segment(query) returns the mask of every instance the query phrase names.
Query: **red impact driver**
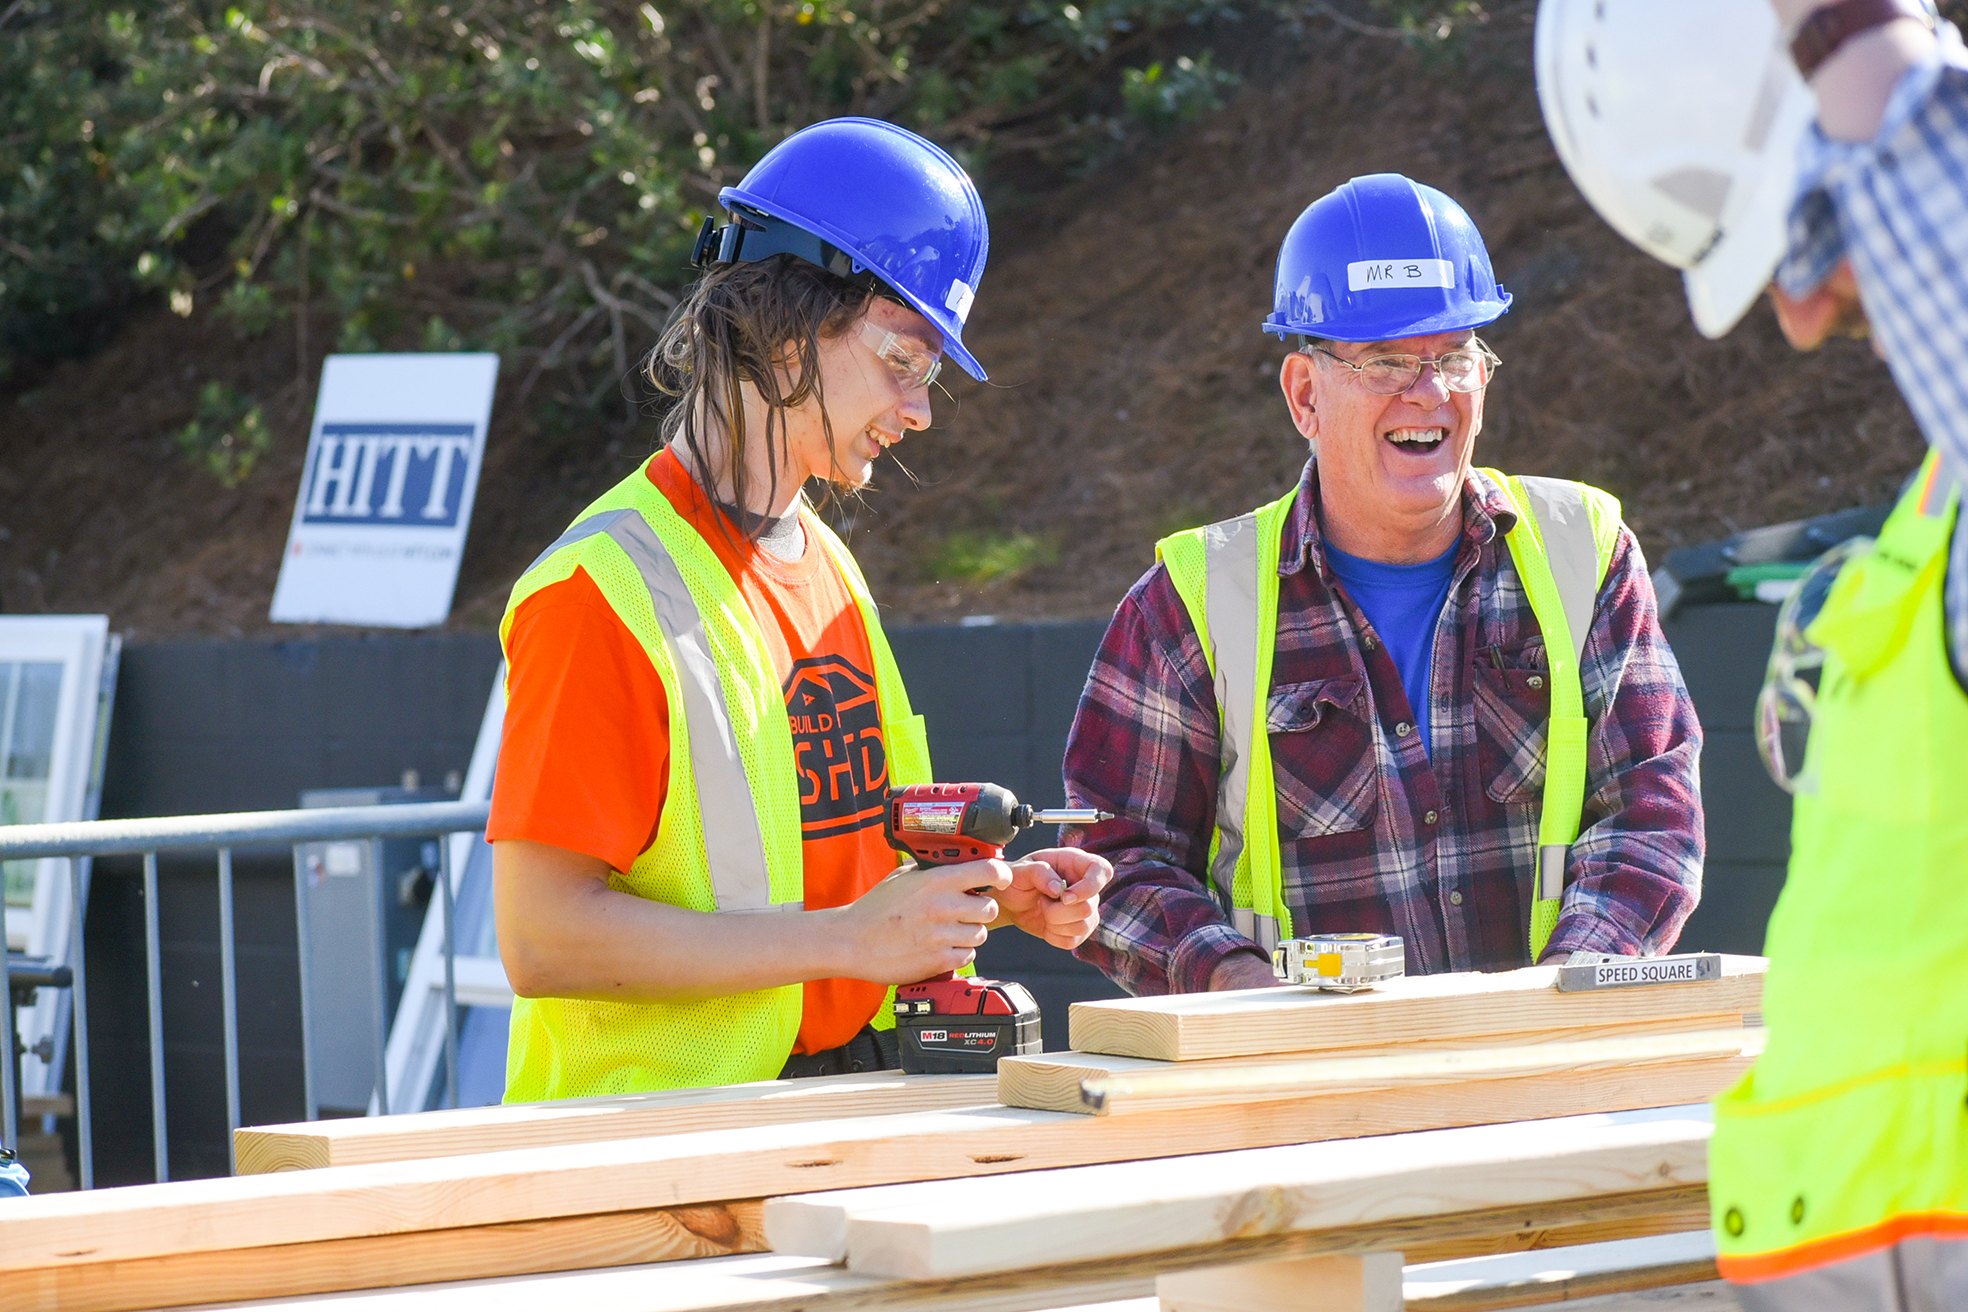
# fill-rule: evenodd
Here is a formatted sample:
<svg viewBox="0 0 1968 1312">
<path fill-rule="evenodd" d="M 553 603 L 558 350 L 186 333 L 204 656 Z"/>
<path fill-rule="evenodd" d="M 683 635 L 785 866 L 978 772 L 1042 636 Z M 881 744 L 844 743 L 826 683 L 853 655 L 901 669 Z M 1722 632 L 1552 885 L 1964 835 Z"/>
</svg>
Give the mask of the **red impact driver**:
<svg viewBox="0 0 1968 1312">
<path fill-rule="evenodd" d="M 947 974 L 896 989 L 895 1016 L 903 1069 L 910 1073 L 990 1073 L 1003 1055 L 1041 1051 L 1040 1010 L 1028 990 L 1021 984 Z M 890 846 L 913 857 L 921 867 L 1002 858 L 1006 846 L 1031 824 L 1089 824 L 1113 818 L 1111 813 L 1090 809 L 1033 810 L 1000 785 L 974 783 L 952 784 L 932 783 L 889 790 L 884 831 Z"/>
</svg>

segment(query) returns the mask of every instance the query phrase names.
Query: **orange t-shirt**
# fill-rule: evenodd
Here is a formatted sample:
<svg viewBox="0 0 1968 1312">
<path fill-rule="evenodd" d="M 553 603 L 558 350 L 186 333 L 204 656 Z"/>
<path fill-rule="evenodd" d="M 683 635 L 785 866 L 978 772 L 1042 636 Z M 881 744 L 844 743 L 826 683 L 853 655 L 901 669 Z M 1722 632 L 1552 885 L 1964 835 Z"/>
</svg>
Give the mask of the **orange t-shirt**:
<svg viewBox="0 0 1968 1312">
<path fill-rule="evenodd" d="M 642 648 L 583 569 L 541 589 L 520 603 L 507 637 L 509 699 L 487 837 L 535 840 L 593 856 L 624 872 L 653 843 L 671 770 L 668 702 L 660 679 Z M 787 563 L 745 542 L 667 449 L 648 461 L 645 474 L 724 562 L 766 636 L 784 693 L 800 779 L 805 907 L 816 910 L 849 904 L 895 867 L 882 833 L 887 756 L 869 643 L 862 617 L 840 569 L 810 531 L 800 560 Z M 820 1052 L 844 1043 L 874 1016 L 887 991 L 883 985 L 848 978 L 807 981 L 796 1053 Z"/>
</svg>

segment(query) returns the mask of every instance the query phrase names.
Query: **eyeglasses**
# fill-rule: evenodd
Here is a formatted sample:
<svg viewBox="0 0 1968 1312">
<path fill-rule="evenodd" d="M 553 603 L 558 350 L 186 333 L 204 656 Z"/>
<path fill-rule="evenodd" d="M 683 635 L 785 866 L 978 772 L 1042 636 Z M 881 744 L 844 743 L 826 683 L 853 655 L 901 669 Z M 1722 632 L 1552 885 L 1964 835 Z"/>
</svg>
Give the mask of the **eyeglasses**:
<svg viewBox="0 0 1968 1312">
<path fill-rule="evenodd" d="M 1805 772 L 1805 757 L 1825 653 L 1804 635 L 1818 616 L 1844 566 L 1873 549 L 1873 539 L 1858 536 L 1829 550 L 1811 565 L 1779 608 L 1774 644 L 1757 702 L 1755 720 L 1758 751 L 1772 780 L 1789 793 L 1816 791 L 1814 780 Z"/>
<path fill-rule="evenodd" d="M 912 346 L 895 332 L 885 330 L 864 318 L 859 327 L 861 339 L 888 367 L 902 390 L 907 392 L 932 385 L 939 375 L 943 364 L 940 354 L 925 352 Z"/>
<path fill-rule="evenodd" d="M 1475 392 L 1486 386 L 1501 360 L 1480 341 L 1472 341 L 1469 346 L 1445 352 L 1431 359 L 1404 353 L 1377 355 L 1357 364 L 1322 346 L 1309 347 L 1354 371 L 1358 379 L 1369 391 L 1383 395 L 1399 395 L 1412 388 L 1420 377 L 1423 366 L 1432 364 L 1448 390 L 1461 393 Z"/>
</svg>

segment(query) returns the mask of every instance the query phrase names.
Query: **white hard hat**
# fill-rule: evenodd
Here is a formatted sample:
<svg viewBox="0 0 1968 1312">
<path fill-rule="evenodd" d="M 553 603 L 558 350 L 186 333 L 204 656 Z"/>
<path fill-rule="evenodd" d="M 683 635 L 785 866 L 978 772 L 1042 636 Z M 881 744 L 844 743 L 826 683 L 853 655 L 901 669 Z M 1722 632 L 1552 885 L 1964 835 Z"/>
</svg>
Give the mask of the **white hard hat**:
<svg viewBox="0 0 1968 1312">
<path fill-rule="evenodd" d="M 1545 121 L 1562 163 L 1590 203 L 1617 231 L 1653 256 L 1681 269 L 1695 324 L 1709 338 L 1721 337 L 1738 322 L 1768 283 L 1784 251 L 1799 140 L 1816 109 L 1795 68 L 1768 0 L 1540 0 L 1535 29 L 1535 79 Z"/>
</svg>

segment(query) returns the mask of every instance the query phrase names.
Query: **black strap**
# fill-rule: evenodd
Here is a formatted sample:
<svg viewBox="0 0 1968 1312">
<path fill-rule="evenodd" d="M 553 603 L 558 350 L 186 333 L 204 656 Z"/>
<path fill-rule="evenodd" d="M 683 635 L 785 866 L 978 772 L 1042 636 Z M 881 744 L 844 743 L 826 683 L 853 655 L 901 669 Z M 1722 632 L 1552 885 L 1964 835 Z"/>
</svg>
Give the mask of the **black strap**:
<svg viewBox="0 0 1968 1312">
<path fill-rule="evenodd" d="M 844 1045 L 816 1053 L 790 1055 L 778 1078 L 791 1079 L 897 1069 L 901 1066 L 899 1043 L 894 1030 L 876 1030 L 869 1026 L 865 1026 Z"/>
<path fill-rule="evenodd" d="M 1801 24 L 1789 45 L 1792 57 L 1801 75 L 1806 81 L 1849 40 L 1863 33 L 1901 18 L 1915 18 L 1931 28 L 1931 18 L 1914 0 L 1837 0 L 1810 13 Z"/>
<path fill-rule="evenodd" d="M 731 211 L 732 221 L 720 227 L 707 215 L 693 251 L 692 264 L 701 269 L 716 265 L 763 260 L 777 254 L 789 254 L 844 278 L 855 274 L 853 257 L 806 229 L 756 210 L 734 206 Z"/>
</svg>

